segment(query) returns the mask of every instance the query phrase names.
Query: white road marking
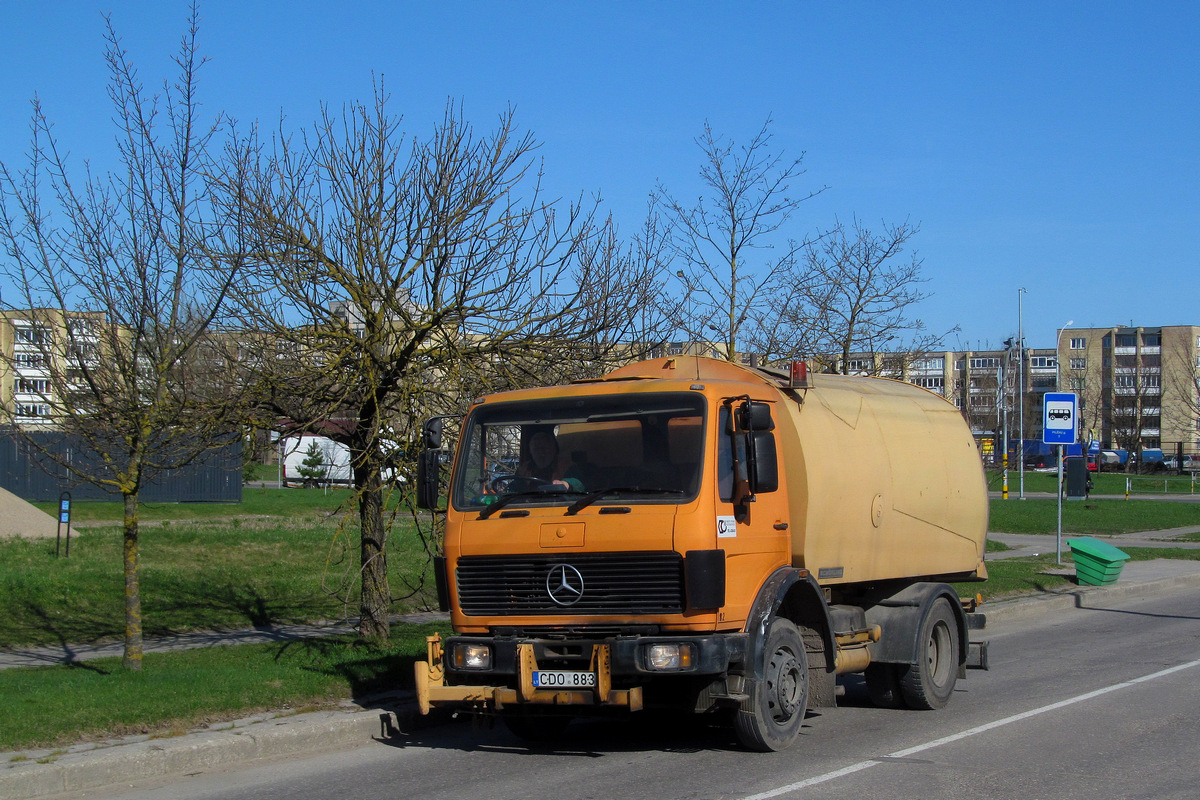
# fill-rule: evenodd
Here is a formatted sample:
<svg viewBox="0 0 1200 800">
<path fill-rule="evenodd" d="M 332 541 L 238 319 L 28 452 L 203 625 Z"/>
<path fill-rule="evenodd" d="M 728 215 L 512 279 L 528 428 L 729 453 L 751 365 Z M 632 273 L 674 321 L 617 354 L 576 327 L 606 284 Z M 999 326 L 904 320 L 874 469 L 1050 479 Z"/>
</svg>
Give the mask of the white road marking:
<svg viewBox="0 0 1200 800">
<path fill-rule="evenodd" d="M 1200 666 L 1199 659 L 1137 678 L 1108 686 L 1070 698 L 1001 719 L 919 745 L 895 752 L 877 759 L 868 759 L 834 771 L 743 798 L 741 800 L 766 800 L 849 775 L 885 763 L 887 759 L 903 758 L 1024 720 L 1143 683 L 1155 680 L 1174 673 Z"/>
</svg>

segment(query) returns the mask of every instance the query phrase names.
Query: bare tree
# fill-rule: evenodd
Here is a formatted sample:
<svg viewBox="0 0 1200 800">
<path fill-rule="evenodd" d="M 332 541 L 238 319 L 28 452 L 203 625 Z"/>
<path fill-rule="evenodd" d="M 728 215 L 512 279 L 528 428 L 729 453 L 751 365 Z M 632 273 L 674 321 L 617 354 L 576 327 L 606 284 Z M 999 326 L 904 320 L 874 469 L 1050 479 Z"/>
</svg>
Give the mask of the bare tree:
<svg viewBox="0 0 1200 800">
<path fill-rule="evenodd" d="M 230 193 L 230 203 L 248 205 L 257 238 L 253 257 L 258 271 L 242 298 L 248 318 L 264 331 L 270 352 L 258 360 L 265 405 L 280 423 L 323 433 L 349 447 L 359 521 L 360 632 L 369 639 L 386 640 L 391 596 L 387 566 L 387 541 L 393 518 L 386 500 L 391 469 L 415 438 L 415 421 L 431 413 L 462 413 L 473 389 L 503 388 L 557 374 L 591 370 L 641 336 L 639 312 L 660 283 L 653 262 L 640 261 L 619 244 L 612 229 L 579 205 L 544 200 L 533 157 L 536 140 L 518 132 L 511 111 L 502 115 L 493 131 L 479 135 L 452 105 L 428 138 L 406 138 L 379 85 L 372 104 L 348 104 L 339 115 L 326 108 L 313 128 L 295 138 L 279 133 L 269 143 L 252 133 L 240 144 L 240 162 L 253 177 L 247 190 Z"/>
<path fill-rule="evenodd" d="M 779 317 L 765 328 L 774 331 L 773 350 L 783 356 L 822 354 L 839 372 L 848 373 L 851 355 L 886 353 L 890 359 L 913 360 L 939 347 L 944 336 L 929 335 L 920 319 L 909 316 L 916 305 L 929 296 L 920 286 L 927 281 L 921 277 L 922 262 L 915 252 L 906 252 L 912 238 L 919 232 L 919 226 L 906 222 L 894 225 L 885 223 L 877 233 L 855 219 L 850 226 L 839 223 L 831 233 L 806 248 L 803 261 L 805 274 L 793 283 L 793 290 L 786 302 L 779 304 Z"/>
<path fill-rule="evenodd" d="M 1105 406 L 1102 412 L 1105 426 L 1115 447 L 1129 453 L 1130 457 L 1125 464 L 1125 472 L 1134 472 L 1135 458 L 1142 450 L 1147 429 L 1160 427 L 1160 417 L 1158 411 L 1159 394 L 1150 392 L 1144 383 L 1136 380 L 1131 386 L 1115 389 L 1111 399 L 1111 405 Z M 1153 407 L 1155 414 L 1148 413 Z"/>
<path fill-rule="evenodd" d="M 1060 390 L 1075 393 L 1078 399 L 1080 414 L 1080 435 L 1086 447 L 1093 440 L 1099 441 L 1103 436 L 1105 429 L 1105 398 L 1099 370 L 1088 370 L 1086 357 L 1071 358 L 1068 354 L 1066 365 L 1059 361 Z M 1034 409 L 1035 414 L 1040 413 L 1040 409 Z"/>
<path fill-rule="evenodd" d="M 770 118 L 745 147 L 716 135 L 707 121 L 697 144 L 703 156 L 700 172 L 704 192 L 693 206 L 681 202 L 660 184 L 652 197 L 669 230 L 668 250 L 677 259 L 675 277 L 684 291 L 678 306 L 676 324 L 693 342 L 720 341 L 725 358 L 737 361 L 742 346 L 748 342 L 762 305 L 777 301 L 794 270 L 797 256 L 808 242 L 782 238 L 781 231 L 803 201 L 824 190 L 791 195 L 792 183 L 804 173 L 801 157 L 788 161 L 771 150 Z"/>
<path fill-rule="evenodd" d="M 34 101 L 31 148 L 23 170 L 0 166 L 3 199 L 1 237 L 7 254 L 2 271 L 15 288 L 4 300 L 5 315 L 24 339 L 23 367 L 34 366 L 40 377 L 30 378 L 41 396 L 37 420 L 17 409 L 13 431 L 35 444 L 45 441 L 28 435 L 34 421 L 98 454 L 95 465 L 75 460 L 67 465 L 78 479 L 119 493 L 124 500 L 123 547 L 125 606 L 124 666 L 141 669 L 142 647 L 138 506 L 140 489 L 159 471 L 181 467 L 227 441 L 237 426 L 237 409 L 232 388 L 212 386 L 213 374 L 197 355 L 222 311 L 231 284 L 239 278 L 238 263 L 219 264 L 208 255 L 213 238 L 232 239 L 224 220 L 214 216 L 204 177 L 217 127 L 198 118 L 197 14 L 193 7 L 187 32 L 174 59 L 179 75 L 155 96 L 147 94 L 108 17 L 105 27 L 108 90 L 115 109 L 120 169 L 75 183 L 38 100 Z"/>
</svg>

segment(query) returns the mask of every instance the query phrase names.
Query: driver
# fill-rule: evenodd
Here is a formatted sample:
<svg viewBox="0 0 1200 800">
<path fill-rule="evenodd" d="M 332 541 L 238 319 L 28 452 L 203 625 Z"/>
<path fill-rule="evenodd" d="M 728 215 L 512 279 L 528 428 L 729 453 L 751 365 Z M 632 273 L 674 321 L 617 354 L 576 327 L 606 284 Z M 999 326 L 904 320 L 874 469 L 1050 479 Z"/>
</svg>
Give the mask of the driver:
<svg viewBox="0 0 1200 800">
<path fill-rule="evenodd" d="M 538 479 L 568 491 L 583 491 L 583 482 L 572 473 L 576 471 L 574 465 L 564 470 L 560 469 L 559 460 L 559 447 L 557 439 L 552 431 L 543 430 L 532 434 L 527 445 L 527 457 L 519 466 L 516 475 Z"/>
</svg>

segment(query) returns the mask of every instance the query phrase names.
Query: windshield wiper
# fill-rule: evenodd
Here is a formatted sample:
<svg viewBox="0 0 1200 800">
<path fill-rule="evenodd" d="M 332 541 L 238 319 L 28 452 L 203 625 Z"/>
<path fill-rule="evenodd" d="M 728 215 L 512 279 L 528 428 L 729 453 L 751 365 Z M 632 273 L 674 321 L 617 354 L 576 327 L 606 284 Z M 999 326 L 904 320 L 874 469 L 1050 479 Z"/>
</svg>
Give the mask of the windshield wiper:
<svg viewBox="0 0 1200 800">
<path fill-rule="evenodd" d="M 685 491 L 678 489 L 630 487 L 614 487 L 590 492 L 570 505 L 564 515 L 574 515 L 606 495 L 615 494 L 665 494 L 684 495 Z"/>
<path fill-rule="evenodd" d="M 486 519 L 495 513 L 518 499 L 541 498 L 563 495 L 571 495 L 580 494 L 577 490 L 563 489 L 548 491 L 544 489 L 538 489 L 509 494 L 505 495 L 496 502 L 489 505 L 484 508 L 477 519 L 481 520 Z"/>
</svg>

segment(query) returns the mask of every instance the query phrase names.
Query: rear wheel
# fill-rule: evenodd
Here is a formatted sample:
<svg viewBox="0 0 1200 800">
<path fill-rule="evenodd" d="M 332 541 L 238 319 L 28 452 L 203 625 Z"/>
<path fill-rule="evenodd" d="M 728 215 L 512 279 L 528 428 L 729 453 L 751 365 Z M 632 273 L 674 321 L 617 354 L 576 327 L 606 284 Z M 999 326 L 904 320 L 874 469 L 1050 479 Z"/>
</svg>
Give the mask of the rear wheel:
<svg viewBox="0 0 1200 800">
<path fill-rule="evenodd" d="M 904 670 L 900 677 L 900 689 L 905 703 L 909 708 L 921 710 L 939 709 L 945 706 L 951 697 L 958 676 L 959 664 L 959 630 L 951 607 L 947 599 L 943 597 L 937 599 L 922 624 L 918 636 L 918 661 Z"/>
<path fill-rule="evenodd" d="M 739 741 L 747 748 L 763 752 L 782 750 L 790 745 L 798 734 L 805 715 L 808 689 L 808 667 L 803 641 L 795 625 L 789 620 L 778 618 L 771 623 L 764 647 L 763 678 L 747 680 L 748 697 L 741 705 L 734 718 L 734 728 Z"/>
</svg>

